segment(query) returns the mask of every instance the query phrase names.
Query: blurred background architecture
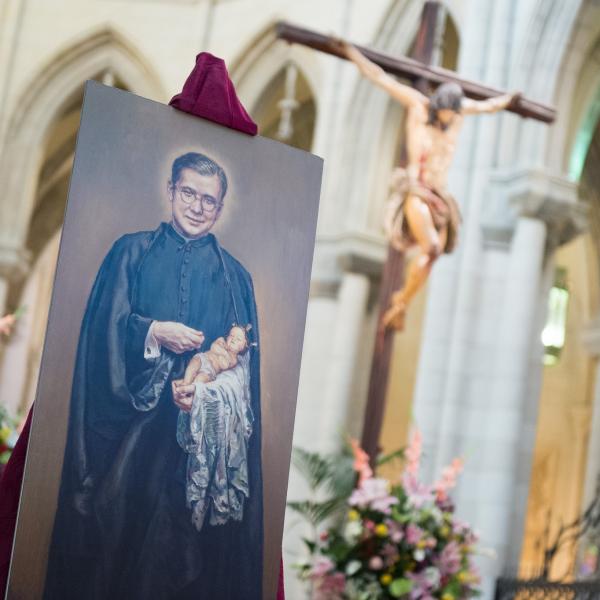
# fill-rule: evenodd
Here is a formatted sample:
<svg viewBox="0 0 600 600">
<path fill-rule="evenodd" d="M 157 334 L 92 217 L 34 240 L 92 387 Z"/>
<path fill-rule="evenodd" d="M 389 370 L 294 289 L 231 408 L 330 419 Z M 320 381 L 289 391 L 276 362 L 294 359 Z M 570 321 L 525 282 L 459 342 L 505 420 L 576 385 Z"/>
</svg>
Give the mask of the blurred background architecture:
<svg viewBox="0 0 600 600">
<path fill-rule="evenodd" d="M 426 479 L 430 479 L 457 454 L 466 458 L 465 471 L 455 495 L 459 513 L 474 524 L 495 556 L 480 558 L 488 599 L 496 576 L 509 571 L 532 576 L 542 563 L 543 538 L 577 516 L 595 495 L 600 466 L 600 378 L 597 373 L 600 350 L 600 2 L 596 0 L 446 0 L 436 42 L 437 62 L 469 78 L 557 106 L 558 120 L 550 127 L 509 114 L 475 117 L 466 123 L 449 185 L 461 204 L 464 221 L 459 250 L 438 262 L 429 285 L 410 311 L 406 332 L 396 337 L 381 446 L 389 451 L 404 445 L 410 423 L 415 421 L 424 433 Z M 276 40 L 274 25 L 280 18 L 395 55 L 409 53 L 424 2 L 416 0 L 2 0 L 0 8 L 0 313 L 26 307 L 14 334 L 0 346 L 0 403 L 19 416 L 33 403 L 85 81 L 91 78 L 164 103 L 180 89 L 200 49 L 224 57 L 243 103 L 259 125 L 259 133 L 323 156 L 325 170 L 294 439 L 294 445 L 327 451 L 339 445 L 345 432 L 360 437 L 375 328 L 377 291 L 387 246 L 380 226 L 390 173 L 398 161 L 403 111 L 343 61 Z M 301 555 L 301 524 L 289 514 L 284 541 L 288 595 L 293 599 L 304 597 L 291 567 Z M 553 566 L 555 577 L 575 577 L 584 547 L 566 546 Z M 289 484 L 290 499 L 304 495 L 302 480 L 292 468 Z"/>
</svg>

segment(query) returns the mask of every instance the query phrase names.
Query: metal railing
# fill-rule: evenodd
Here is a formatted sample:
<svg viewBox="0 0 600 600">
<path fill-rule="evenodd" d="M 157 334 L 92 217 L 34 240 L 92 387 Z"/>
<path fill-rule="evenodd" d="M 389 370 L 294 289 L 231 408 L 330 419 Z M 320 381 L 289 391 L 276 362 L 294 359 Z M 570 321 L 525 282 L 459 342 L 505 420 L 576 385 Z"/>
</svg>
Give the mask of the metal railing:
<svg viewBox="0 0 600 600">
<path fill-rule="evenodd" d="M 522 580 L 510 578 L 499 578 L 496 587 L 495 600 L 600 600 L 600 580 L 592 581 L 565 583 L 551 582 L 542 579 L 530 580 Z"/>
</svg>

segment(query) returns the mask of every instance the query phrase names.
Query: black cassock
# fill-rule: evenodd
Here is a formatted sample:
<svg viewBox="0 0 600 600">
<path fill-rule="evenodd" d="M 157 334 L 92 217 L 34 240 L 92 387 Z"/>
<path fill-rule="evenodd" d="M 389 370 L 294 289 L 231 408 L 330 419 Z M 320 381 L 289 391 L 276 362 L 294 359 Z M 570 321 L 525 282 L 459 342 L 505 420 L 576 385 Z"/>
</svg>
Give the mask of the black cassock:
<svg viewBox="0 0 600 600">
<path fill-rule="evenodd" d="M 258 342 L 256 307 L 250 274 L 209 235 L 190 242 L 178 235 L 170 224 L 163 223 L 156 231 L 127 234 L 118 240 L 105 258 L 91 292 L 81 330 L 73 382 L 67 442 L 58 504 L 50 550 L 44 599 L 53 600 L 153 599 L 158 600 L 259 600 L 262 596 L 262 561 L 263 539 L 259 362 L 259 348 L 251 347 L 250 368 L 251 402 L 254 420 L 248 451 L 249 491 L 242 521 L 204 527 L 199 532 L 193 527 L 185 496 L 187 457 L 175 439 L 179 409 L 173 404 L 170 380 L 180 378 L 191 354 L 176 355 L 163 349 L 159 358 L 147 359 L 144 355 L 146 335 L 152 320 L 181 322 L 205 333 L 204 351 L 217 338 L 228 333 L 233 323 L 252 324 L 253 341 Z"/>
</svg>

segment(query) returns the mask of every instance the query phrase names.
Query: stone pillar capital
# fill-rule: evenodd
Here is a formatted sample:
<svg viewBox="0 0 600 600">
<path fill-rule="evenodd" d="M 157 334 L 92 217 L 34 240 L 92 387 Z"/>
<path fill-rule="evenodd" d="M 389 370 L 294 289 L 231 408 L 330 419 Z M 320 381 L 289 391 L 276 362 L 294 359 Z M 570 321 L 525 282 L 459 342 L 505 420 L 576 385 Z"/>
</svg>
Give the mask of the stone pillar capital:
<svg viewBox="0 0 600 600">
<path fill-rule="evenodd" d="M 316 246 L 311 279 L 311 297 L 337 297 L 341 281 L 345 273 L 352 273 L 366 276 L 372 284 L 379 281 L 386 257 L 387 247 L 385 240 L 382 235 L 376 235 L 369 232 L 358 232 L 354 231 L 332 236 L 318 236 Z"/>
<path fill-rule="evenodd" d="M 357 232 L 349 232 L 339 237 L 337 261 L 339 267 L 344 271 L 349 271 L 366 275 L 370 279 L 376 281 L 380 278 L 386 258 L 387 250 L 387 244 L 382 236 L 377 236 L 369 233 Z"/>
<path fill-rule="evenodd" d="M 552 249 L 569 242 L 587 229 L 587 207 L 578 198 L 578 185 L 567 177 L 554 175 L 540 169 L 513 169 L 493 173 L 490 178 L 490 196 L 496 215 L 488 211 L 484 226 L 492 231 L 513 231 L 516 218 L 523 217 L 539 219 L 545 223 L 547 230 L 547 248 Z M 495 229 L 491 221 L 501 213 L 505 214 L 503 223 L 499 223 Z"/>
<path fill-rule="evenodd" d="M 523 216 L 540 219 L 546 223 L 549 246 L 557 247 L 570 241 L 585 231 L 587 226 L 587 206 L 578 200 L 578 187 L 576 183 L 564 177 L 552 175 L 540 170 L 526 170 L 514 173 L 510 187 L 510 204 L 518 216 Z"/>
</svg>

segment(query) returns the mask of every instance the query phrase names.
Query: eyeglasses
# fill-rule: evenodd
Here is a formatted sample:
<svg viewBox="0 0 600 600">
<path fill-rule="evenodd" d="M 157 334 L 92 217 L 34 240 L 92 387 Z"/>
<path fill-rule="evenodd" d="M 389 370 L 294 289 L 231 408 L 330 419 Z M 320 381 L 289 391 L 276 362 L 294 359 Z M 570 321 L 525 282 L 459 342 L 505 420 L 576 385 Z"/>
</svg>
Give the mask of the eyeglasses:
<svg viewBox="0 0 600 600">
<path fill-rule="evenodd" d="M 200 202 L 202 210 L 207 213 L 215 212 L 217 209 L 221 207 L 221 202 L 210 195 L 200 195 L 191 188 L 185 187 L 174 186 L 180 199 L 186 204 L 190 205 L 196 201 Z"/>
</svg>

